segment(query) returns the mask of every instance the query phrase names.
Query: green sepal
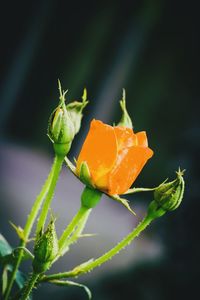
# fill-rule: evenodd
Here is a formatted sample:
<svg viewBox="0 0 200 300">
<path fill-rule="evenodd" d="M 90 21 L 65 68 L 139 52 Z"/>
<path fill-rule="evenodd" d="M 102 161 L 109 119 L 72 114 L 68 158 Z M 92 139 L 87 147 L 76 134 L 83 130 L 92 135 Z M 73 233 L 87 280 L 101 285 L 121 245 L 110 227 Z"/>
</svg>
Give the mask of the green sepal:
<svg viewBox="0 0 200 300">
<path fill-rule="evenodd" d="M 108 195 L 109 197 L 118 202 L 119 202 L 129 210 L 132 214 L 136 215 L 136 214 L 131 208 L 128 202 L 129 201 L 125 199 L 120 197 L 119 195 Z"/>
<path fill-rule="evenodd" d="M 83 92 L 82 98 L 82 102 L 74 101 L 66 105 L 66 108 L 68 112 L 74 126 L 75 134 L 76 134 L 79 132 L 81 124 L 81 121 L 83 116 L 82 112 L 83 110 L 89 102 L 88 100 L 87 102 L 87 92 L 86 87 Z"/>
<path fill-rule="evenodd" d="M 147 192 L 154 191 L 158 188 L 156 187 L 152 188 L 132 188 L 127 190 L 124 194 L 129 195 L 127 194 L 132 194 L 140 192 Z"/>
<path fill-rule="evenodd" d="M 93 189 L 86 186 L 83 191 L 82 195 L 81 196 L 81 203 L 83 207 L 92 208 L 94 208 L 99 202 L 101 198 L 102 194 L 99 190 Z"/>
<path fill-rule="evenodd" d="M 92 295 L 91 292 L 87 286 L 82 284 L 77 283 L 72 281 L 66 280 L 51 280 L 47 282 L 60 286 L 72 286 L 79 287 L 84 289 L 87 295 L 89 300 L 92 299 Z"/>
<path fill-rule="evenodd" d="M 69 160 L 67 156 L 65 156 L 65 161 L 67 166 L 72 173 L 77 177 L 79 176 L 76 174 L 76 168 L 73 163 Z"/>
<path fill-rule="evenodd" d="M 86 161 L 84 161 L 81 163 L 79 177 L 82 182 L 89 187 L 94 188 L 94 185 L 93 187 L 92 182 L 90 172 L 88 165 Z"/>
<path fill-rule="evenodd" d="M 121 126 L 126 127 L 133 129 L 133 126 L 132 121 L 128 113 L 126 106 L 126 94 L 125 89 L 123 89 L 122 98 L 120 101 L 120 105 L 122 110 L 122 116 L 120 121 L 117 125 L 117 126 Z"/>
</svg>

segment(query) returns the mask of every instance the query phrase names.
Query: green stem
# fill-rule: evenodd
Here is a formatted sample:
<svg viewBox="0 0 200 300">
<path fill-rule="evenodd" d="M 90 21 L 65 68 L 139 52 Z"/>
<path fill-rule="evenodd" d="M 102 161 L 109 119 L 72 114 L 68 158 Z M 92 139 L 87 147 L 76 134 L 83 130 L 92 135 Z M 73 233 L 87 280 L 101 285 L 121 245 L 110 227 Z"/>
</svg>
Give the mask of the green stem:
<svg viewBox="0 0 200 300">
<path fill-rule="evenodd" d="M 45 223 L 48 213 L 49 208 L 54 194 L 54 192 L 56 185 L 61 169 L 64 159 L 64 157 L 62 156 L 57 156 L 56 154 L 53 166 L 53 170 L 52 174 L 51 183 L 48 190 L 42 209 L 37 225 L 36 231 L 36 235 L 42 229 L 45 224 Z"/>
<path fill-rule="evenodd" d="M 29 296 L 36 283 L 39 278 L 40 274 L 34 273 L 32 273 L 32 274 L 27 282 L 25 287 L 22 293 L 22 295 L 20 299 L 20 300 L 24 300 L 28 299 Z"/>
<path fill-rule="evenodd" d="M 23 255 L 23 250 L 21 250 L 23 249 L 19 250 L 18 256 L 15 264 L 13 267 L 13 268 L 10 279 L 9 280 L 5 295 L 4 300 L 7 300 L 8 299 L 14 282 L 16 275 L 18 269 L 22 259 Z M 25 241 L 21 241 L 20 243 L 20 247 L 24 247 L 26 245 Z"/>
<path fill-rule="evenodd" d="M 63 248 L 64 250 L 62 251 L 62 255 L 64 255 L 66 251 L 68 251 L 69 246 L 77 241 L 77 239 L 81 236 L 81 232 L 82 233 L 84 229 L 89 216 L 91 211 L 91 209 L 88 209 L 87 211 L 81 219 L 76 228 L 69 237 L 66 241 Z"/>
<path fill-rule="evenodd" d="M 98 266 L 99 266 L 107 261 L 117 254 L 120 251 L 131 243 L 151 222 L 153 220 L 147 215 L 132 232 L 129 234 L 120 242 L 113 248 L 109 251 L 95 260 L 83 267 L 79 274 L 84 273 L 85 273 L 89 271 Z"/>
<path fill-rule="evenodd" d="M 24 240 L 21 240 L 19 247 L 25 247 L 26 244 L 28 240 L 31 230 L 39 211 L 44 199 L 46 196 L 50 187 L 53 184 L 55 184 L 55 177 L 54 173 L 58 168 L 58 161 L 60 165 L 60 158 L 59 161 L 56 155 L 51 170 L 44 184 L 40 193 L 37 197 L 33 205 L 30 213 L 28 216 L 26 224 L 24 230 Z M 19 251 L 17 259 L 15 265 L 13 266 L 13 270 L 9 281 L 5 295 L 5 300 L 8 300 L 11 291 L 16 275 L 16 273 L 20 265 L 23 255 L 23 249 L 19 250 Z M 53 180 L 54 177 L 54 182 Z"/>
<path fill-rule="evenodd" d="M 74 268 L 72 271 L 61 273 L 45 276 L 40 280 L 42 281 L 46 281 L 65 278 L 78 276 L 79 275 L 90 271 L 96 267 L 99 266 L 107 261 L 117 254 L 120 251 L 131 243 L 146 227 L 150 224 L 153 219 L 150 215 L 147 215 L 135 229 L 113 248 L 109 251 L 95 260 L 86 263 Z"/>
<path fill-rule="evenodd" d="M 77 227 L 78 226 L 80 225 L 81 226 L 81 230 L 83 230 L 84 226 L 91 211 L 91 208 L 85 207 L 86 206 L 81 206 L 78 212 L 74 217 L 71 222 L 64 231 L 60 239 L 59 240 L 59 256 L 64 254 L 66 251 L 68 247 L 73 241 L 74 237 L 70 238 L 71 235 Z M 76 234 L 80 234 L 80 230 L 76 232 Z"/>
</svg>

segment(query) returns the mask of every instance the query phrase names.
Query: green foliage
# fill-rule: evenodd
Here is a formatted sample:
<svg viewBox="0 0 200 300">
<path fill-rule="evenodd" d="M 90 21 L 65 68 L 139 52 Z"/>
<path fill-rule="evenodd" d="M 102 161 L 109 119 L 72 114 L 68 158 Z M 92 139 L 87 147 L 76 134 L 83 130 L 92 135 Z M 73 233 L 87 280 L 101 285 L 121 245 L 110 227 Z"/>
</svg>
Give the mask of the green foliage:
<svg viewBox="0 0 200 300">
<path fill-rule="evenodd" d="M 13 265 L 16 259 L 15 256 L 16 251 L 20 250 L 19 249 L 19 248 L 12 249 L 12 248 L 2 234 L 0 234 L 0 264 L 1 264 L 3 268 L 2 277 L 2 294 L 4 295 L 5 292 L 8 284 L 8 273 L 13 271 Z M 17 286 L 18 284 L 19 289 L 21 289 L 25 286 L 24 285 L 27 278 L 25 275 L 25 274 L 18 270 L 16 273 L 15 279 Z M 28 258 L 28 257 L 24 256 L 24 259 Z M 29 259 L 31 255 L 29 253 L 29 255 Z"/>
<path fill-rule="evenodd" d="M 2 234 L 0 232 L 0 260 L 5 256 L 11 253 L 12 253 L 12 248 Z"/>
</svg>

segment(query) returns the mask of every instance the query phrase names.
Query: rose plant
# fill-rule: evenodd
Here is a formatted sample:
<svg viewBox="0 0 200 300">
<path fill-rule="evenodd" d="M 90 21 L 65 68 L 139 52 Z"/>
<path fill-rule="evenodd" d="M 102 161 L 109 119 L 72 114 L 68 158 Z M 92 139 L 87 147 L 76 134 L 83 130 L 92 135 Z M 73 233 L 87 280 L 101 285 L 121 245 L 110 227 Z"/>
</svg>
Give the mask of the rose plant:
<svg viewBox="0 0 200 300">
<path fill-rule="evenodd" d="M 125 92 L 123 89 L 123 96 L 120 104 L 122 111 L 121 121 L 113 127 L 95 119 L 91 121 L 90 128 L 74 166 L 67 156 L 74 138 L 80 129 L 83 110 L 88 103 L 86 88 L 83 93 L 82 102 L 75 101 L 66 105 L 65 98 L 67 92 L 63 91 L 59 82 L 60 101 L 58 105 L 49 118 L 48 135 L 53 145 L 55 156 L 51 170 L 43 187 L 36 199 L 28 216 L 24 228 L 12 224 L 19 237 L 19 247 L 12 248 L 4 237 L 0 234 L 0 263 L 2 267 L 2 296 L 3 300 L 14 299 L 19 299 L 23 300 L 30 299 L 33 289 L 42 283 L 48 282 L 60 286 L 68 286 L 72 285 L 83 288 L 91 299 L 91 292 L 85 285 L 67 279 L 76 277 L 93 269 L 109 260 L 133 241 L 152 221 L 179 206 L 183 197 L 185 184 L 183 177 L 184 172 L 179 169 L 176 173 L 176 179 L 171 182 L 165 182 L 154 188 L 139 188 L 131 187 L 147 162 L 153 156 L 153 152 L 148 146 L 147 136 L 145 131 L 134 133 L 132 123 L 126 108 Z M 153 199 L 148 206 L 146 214 L 141 222 L 115 246 L 98 258 L 87 261 L 66 272 L 47 275 L 46 273 L 56 261 L 70 250 L 70 246 L 78 240 L 82 234 L 89 215 L 99 202 L 103 192 L 111 199 L 124 205 L 131 213 L 135 214 L 124 195 L 148 191 L 153 193 Z M 81 196 L 80 208 L 72 220 L 66 227 L 59 238 L 56 233 L 55 219 L 52 215 L 49 224 L 45 227 L 55 189 L 61 169 L 64 163 L 79 180 L 84 183 L 85 187 Z M 20 270 L 21 264 L 26 259 L 32 260 L 32 270 L 28 276 L 22 274 Z M 33 253 L 27 248 L 34 223 L 36 223 L 35 239 Z M 14 281 L 18 286 L 18 290 L 13 290 Z"/>
</svg>

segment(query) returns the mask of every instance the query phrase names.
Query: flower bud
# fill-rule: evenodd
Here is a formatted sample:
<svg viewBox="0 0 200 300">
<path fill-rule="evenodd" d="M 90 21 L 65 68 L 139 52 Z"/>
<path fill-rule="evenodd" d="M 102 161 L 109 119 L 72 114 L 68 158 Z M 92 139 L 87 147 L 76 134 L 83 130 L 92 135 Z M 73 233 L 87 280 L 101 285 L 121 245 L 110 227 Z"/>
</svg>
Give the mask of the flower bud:
<svg viewBox="0 0 200 300">
<path fill-rule="evenodd" d="M 67 154 L 70 149 L 72 140 L 73 140 L 75 133 L 74 126 L 69 113 L 67 110 L 65 103 L 65 96 L 67 92 L 66 90 L 62 92 L 61 87 L 60 81 L 59 80 L 60 101 L 59 105 L 58 106 L 53 112 L 50 117 L 49 122 L 48 131 L 48 135 L 54 145 L 54 149 L 56 153 L 56 154 L 64 156 Z"/>
<path fill-rule="evenodd" d="M 82 112 L 85 107 L 88 103 L 87 98 L 87 93 L 86 89 L 84 89 L 82 98 L 82 102 L 75 101 L 71 103 L 69 103 L 66 107 L 70 117 L 74 126 L 75 134 L 76 134 L 79 132 L 81 124 L 81 121 L 83 116 Z"/>
<path fill-rule="evenodd" d="M 35 273 L 42 273 L 49 269 L 53 261 L 58 253 L 58 242 L 55 227 L 55 220 L 51 220 L 45 232 L 44 233 L 40 233 L 36 240 L 34 248 L 34 252 L 33 269 Z"/>
<path fill-rule="evenodd" d="M 176 173 L 177 177 L 174 181 L 166 183 L 161 184 L 154 192 L 154 199 L 158 205 L 159 206 L 166 211 L 171 211 L 176 209 L 180 204 L 183 198 L 184 190 L 185 185 L 183 177 L 184 172 L 179 169 Z"/>
<path fill-rule="evenodd" d="M 126 98 L 125 89 L 123 89 L 122 101 L 121 99 L 120 104 L 122 111 L 122 116 L 120 121 L 117 125 L 117 126 L 121 126 L 126 127 L 133 129 L 133 127 L 131 119 L 127 111 L 126 106 Z"/>
</svg>

